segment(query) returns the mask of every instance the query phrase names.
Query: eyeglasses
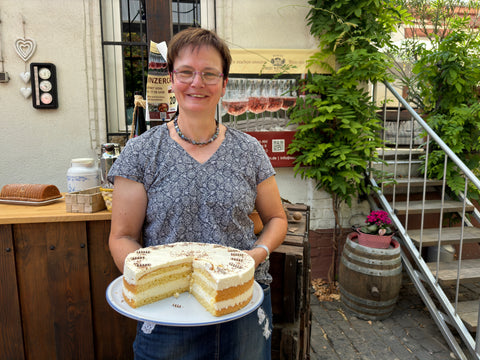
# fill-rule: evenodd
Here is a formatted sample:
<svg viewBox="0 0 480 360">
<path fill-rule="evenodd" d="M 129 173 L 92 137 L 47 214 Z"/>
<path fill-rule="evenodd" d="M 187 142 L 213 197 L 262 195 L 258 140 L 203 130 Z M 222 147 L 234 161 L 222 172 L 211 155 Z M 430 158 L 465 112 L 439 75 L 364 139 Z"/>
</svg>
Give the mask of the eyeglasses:
<svg viewBox="0 0 480 360">
<path fill-rule="evenodd" d="M 184 70 L 179 71 L 173 70 L 173 72 L 178 80 L 182 83 L 186 84 L 190 84 L 194 81 L 195 75 L 200 75 L 200 76 L 205 85 L 214 85 L 218 83 L 223 76 L 223 73 L 205 72 L 196 71 Z"/>
</svg>

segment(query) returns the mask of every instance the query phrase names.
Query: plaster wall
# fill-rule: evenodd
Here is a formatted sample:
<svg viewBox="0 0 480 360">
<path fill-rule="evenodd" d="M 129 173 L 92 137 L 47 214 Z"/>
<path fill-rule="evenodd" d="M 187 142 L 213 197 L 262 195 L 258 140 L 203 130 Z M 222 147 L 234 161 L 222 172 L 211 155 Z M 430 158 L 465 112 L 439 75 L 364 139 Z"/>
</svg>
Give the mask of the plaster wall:
<svg viewBox="0 0 480 360">
<path fill-rule="evenodd" d="M 313 49 L 317 47 L 317 42 L 310 34 L 306 22 L 306 17 L 310 8 L 306 0 L 274 0 L 245 0 L 241 1 L 229 0 L 216 0 L 216 23 L 212 23 L 210 18 L 206 21 L 201 21 L 211 28 L 216 27 L 217 32 L 228 42 L 230 47 L 234 48 L 261 49 Z M 213 14 L 205 14 L 210 17 Z"/>
<path fill-rule="evenodd" d="M 44 183 L 57 185 L 61 191 L 66 191 L 66 173 L 72 158 L 87 157 L 96 157 L 96 150 L 105 136 L 105 126 L 103 92 L 103 78 L 98 1 L 78 0 L 74 1 L 66 0 L 45 1 L 39 0 L 20 1 L 16 0 L 0 0 L 0 59 L 3 58 L 3 71 L 8 72 L 10 79 L 9 83 L 0 83 L 0 132 L 2 136 L 0 143 L 0 186 L 10 183 Z M 20 78 L 20 73 L 28 71 L 31 62 L 48 62 L 56 65 L 59 109 L 33 109 L 31 97 L 25 99 L 19 88 L 31 86 Z M 17 38 L 28 38 L 36 41 L 36 50 L 26 63 L 17 53 L 14 46 Z"/>
</svg>

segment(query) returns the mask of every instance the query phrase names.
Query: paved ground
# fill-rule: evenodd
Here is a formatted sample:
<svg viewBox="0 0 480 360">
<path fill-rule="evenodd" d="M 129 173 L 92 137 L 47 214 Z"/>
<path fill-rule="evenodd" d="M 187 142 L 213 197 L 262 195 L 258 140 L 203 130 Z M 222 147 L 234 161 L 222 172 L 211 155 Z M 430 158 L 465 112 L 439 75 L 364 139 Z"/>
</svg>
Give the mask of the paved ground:
<svg viewBox="0 0 480 360">
<path fill-rule="evenodd" d="M 340 301 L 328 302 L 321 302 L 312 294 L 311 298 L 312 318 L 311 341 L 311 360 L 408 360 L 412 359 L 425 360 L 450 360 L 456 358 L 449 348 L 440 331 L 437 327 L 412 284 L 404 281 L 401 289 L 398 303 L 394 312 L 389 318 L 379 321 L 368 321 L 360 319 L 350 314 Z"/>
</svg>

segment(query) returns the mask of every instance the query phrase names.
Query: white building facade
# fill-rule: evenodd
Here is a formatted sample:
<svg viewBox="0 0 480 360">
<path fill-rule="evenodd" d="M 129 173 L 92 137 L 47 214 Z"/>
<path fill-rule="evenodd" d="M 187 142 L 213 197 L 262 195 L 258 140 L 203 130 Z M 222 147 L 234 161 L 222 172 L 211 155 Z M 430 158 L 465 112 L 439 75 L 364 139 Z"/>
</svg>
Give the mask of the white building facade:
<svg viewBox="0 0 480 360">
<path fill-rule="evenodd" d="M 0 145 L 0 186 L 12 183 L 35 183 L 54 184 L 64 193 L 67 188 L 66 175 L 71 159 L 87 157 L 98 158 L 101 144 L 108 141 L 107 132 L 106 97 L 118 101 L 119 107 L 123 106 L 123 100 L 118 87 L 112 86 L 112 72 L 121 80 L 120 68 L 104 66 L 105 49 L 102 45 L 102 31 L 108 31 L 104 23 L 110 23 L 111 29 L 120 28 L 120 17 L 114 15 L 124 0 L 30 0 L 26 1 L 10 0 L 0 0 L 0 75 L 8 73 L 9 81 L 0 82 L 0 131 L 3 135 Z M 203 0 L 199 2 L 202 27 L 213 29 L 233 48 L 246 49 L 316 49 L 318 42 L 309 34 L 306 19 L 309 8 L 306 0 L 291 1 L 287 0 Z M 325 192 L 316 190 L 313 181 L 296 178 L 291 167 L 278 167 L 277 179 L 282 197 L 294 203 L 303 203 L 311 206 L 311 229 L 328 229 L 334 226 L 331 198 Z M 53 63 L 56 69 L 58 109 L 39 109 L 32 106 L 32 95 L 28 96 L 31 81 L 25 81 L 32 63 Z M 353 214 L 365 214 L 369 211 L 367 204 L 354 204 L 354 209 L 344 209 L 342 222 L 347 227 L 355 223 Z M 148 39 L 159 42 L 169 39 Z"/>
</svg>

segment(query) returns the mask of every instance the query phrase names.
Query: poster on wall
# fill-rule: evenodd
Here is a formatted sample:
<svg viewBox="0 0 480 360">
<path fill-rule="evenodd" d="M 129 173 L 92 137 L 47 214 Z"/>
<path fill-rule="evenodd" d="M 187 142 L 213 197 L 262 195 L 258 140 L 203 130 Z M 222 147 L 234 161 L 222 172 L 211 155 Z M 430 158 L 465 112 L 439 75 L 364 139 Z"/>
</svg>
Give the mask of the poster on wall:
<svg viewBox="0 0 480 360">
<path fill-rule="evenodd" d="M 316 49 L 231 49 L 232 61 L 226 94 L 222 99 L 222 120 L 226 125 L 245 132 L 255 137 L 261 143 L 268 155 L 274 167 L 290 167 L 294 166 L 295 157 L 287 154 L 288 148 L 294 137 L 296 125 L 289 123 L 289 110 L 295 105 L 299 95 L 297 91 L 298 81 L 302 75 L 310 71 L 317 73 L 328 73 L 327 69 L 307 67 L 307 60 L 318 51 Z M 333 66 L 333 59 L 329 59 L 329 64 Z"/>
<path fill-rule="evenodd" d="M 295 131 L 260 131 L 256 132 L 246 132 L 257 139 L 263 147 L 267 154 L 271 162 L 273 167 L 293 167 L 294 165 L 295 156 L 287 154 L 288 148 L 294 137 Z"/>
<path fill-rule="evenodd" d="M 175 95 L 172 90 L 171 81 L 167 65 L 167 46 L 165 42 L 157 43 L 151 41 L 150 46 L 148 68 L 148 75 L 146 89 L 147 94 L 146 98 L 147 104 L 147 117 L 151 125 L 158 125 L 164 122 L 171 120 L 176 111 L 177 107 Z"/>
</svg>

